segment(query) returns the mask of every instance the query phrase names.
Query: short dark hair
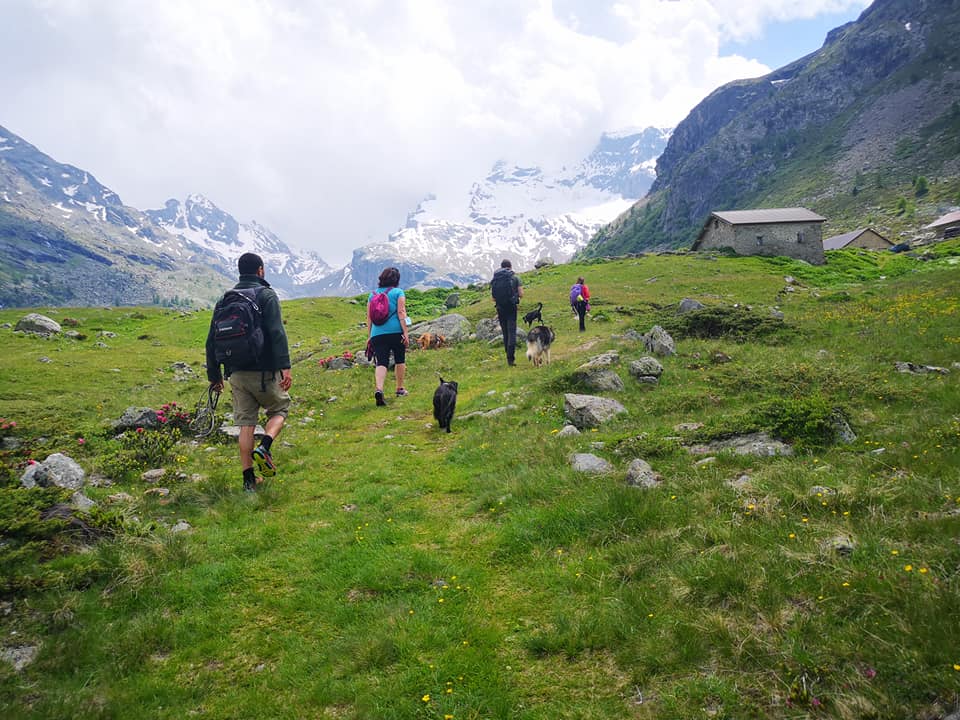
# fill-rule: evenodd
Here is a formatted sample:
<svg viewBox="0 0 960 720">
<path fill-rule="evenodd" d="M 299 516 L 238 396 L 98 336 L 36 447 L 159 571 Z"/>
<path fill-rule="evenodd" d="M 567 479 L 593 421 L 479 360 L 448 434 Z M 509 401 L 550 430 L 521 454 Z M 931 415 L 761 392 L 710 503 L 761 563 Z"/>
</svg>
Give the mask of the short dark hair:
<svg viewBox="0 0 960 720">
<path fill-rule="evenodd" d="M 577 284 L 584 284 L 584 279 L 581 275 L 577 280 Z"/>
<path fill-rule="evenodd" d="M 396 287 L 399 285 L 400 273 L 396 267 L 388 267 L 381 272 L 378 279 L 379 287 Z"/>
<path fill-rule="evenodd" d="M 244 253 L 238 260 L 238 270 L 241 275 L 252 274 L 256 274 L 261 267 L 263 267 L 263 261 L 261 257 L 254 253 Z"/>
<path fill-rule="evenodd" d="M 501 263 L 501 268 L 512 268 L 512 264 L 510 260 L 506 259 L 504 259 Z"/>
</svg>

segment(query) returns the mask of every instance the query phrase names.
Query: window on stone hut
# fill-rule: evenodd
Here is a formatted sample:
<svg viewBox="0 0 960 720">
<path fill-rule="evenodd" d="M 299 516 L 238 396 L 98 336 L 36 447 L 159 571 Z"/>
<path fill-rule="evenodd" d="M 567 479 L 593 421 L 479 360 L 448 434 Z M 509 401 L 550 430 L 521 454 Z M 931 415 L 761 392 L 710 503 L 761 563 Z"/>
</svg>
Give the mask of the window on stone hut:
<svg viewBox="0 0 960 720">
<path fill-rule="evenodd" d="M 804 241 L 804 235 L 802 231 L 798 232 L 797 233 L 797 243 L 801 245 Z"/>
<path fill-rule="evenodd" d="M 715 230 L 719 228 L 719 220 L 715 218 L 714 221 L 714 228 Z"/>
<path fill-rule="evenodd" d="M 758 247 L 763 245 L 763 236 L 761 235 L 757 235 L 756 238 L 756 244 Z"/>
</svg>

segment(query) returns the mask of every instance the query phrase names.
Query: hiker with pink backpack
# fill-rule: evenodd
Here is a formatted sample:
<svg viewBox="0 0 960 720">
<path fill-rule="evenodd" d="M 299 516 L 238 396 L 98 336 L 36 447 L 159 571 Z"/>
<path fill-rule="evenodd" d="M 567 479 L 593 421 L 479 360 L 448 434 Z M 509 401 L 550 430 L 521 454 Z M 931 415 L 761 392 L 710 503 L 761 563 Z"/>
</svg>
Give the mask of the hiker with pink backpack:
<svg viewBox="0 0 960 720">
<path fill-rule="evenodd" d="M 409 341 L 408 337 L 405 293 L 399 286 L 400 273 L 396 267 L 388 267 L 380 273 L 378 281 L 379 287 L 369 295 L 367 308 L 368 346 L 375 357 L 375 400 L 377 406 L 386 406 L 383 389 L 389 365 L 390 354 L 393 353 L 396 382 L 396 396 L 400 397 L 408 394 L 404 386 L 405 372 L 405 354 Z"/>
<path fill-rule="evenodd" d="M 585 331 L 585 315 L 590 309 L 589 302 L 590 292 L 582 276 L 577 279 L 575 284 L 571 286 L 570 293 L 570 304 L 573 311 L 579 318 L 579 329 L 581 332 Z"/>
</svg>

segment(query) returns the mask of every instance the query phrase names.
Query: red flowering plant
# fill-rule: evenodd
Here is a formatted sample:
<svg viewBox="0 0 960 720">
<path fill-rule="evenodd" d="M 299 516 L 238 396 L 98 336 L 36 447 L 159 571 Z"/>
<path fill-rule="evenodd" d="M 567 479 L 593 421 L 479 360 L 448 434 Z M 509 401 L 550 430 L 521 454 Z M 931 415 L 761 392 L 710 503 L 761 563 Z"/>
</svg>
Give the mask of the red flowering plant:
<svg viewBox="0 0 960 720">
<path fill-rule="evenodd" d="M 0 438 L 6 437 L 10 435 L 13 435 L 17 427 L 17 423 L 15 421 L 0 417 Z"/>
<path fill-rule="evenodd" d="M 318 361 L 318 365 L 323 368 L 328 368 L 332 362 L 334 360 L 338 357 L 341 357 L 349 361 L 353 361 L 354 357 L 353 353 L 346 349 L 340 356 L 329 356 L 322 359 Z"/>
<path fill-rule="evenodd" d="M 157 417 L 161 430 L 184 430 L 189 427 L 191 420 L 190 412 L 175 402 L 163 404 L 157 412 Z"/>
</svg>

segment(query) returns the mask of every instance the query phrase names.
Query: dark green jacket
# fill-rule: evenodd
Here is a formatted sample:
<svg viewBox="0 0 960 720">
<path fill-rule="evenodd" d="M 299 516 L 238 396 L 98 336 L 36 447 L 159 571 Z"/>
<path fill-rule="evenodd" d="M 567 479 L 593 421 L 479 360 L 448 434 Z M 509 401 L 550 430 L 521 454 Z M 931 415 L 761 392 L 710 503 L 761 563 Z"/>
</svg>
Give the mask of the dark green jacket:
<svg viewBox="0 0 960 720">
<path fill-rule="evenodd" d="M 269 283 L 255 275 L 241 275 L 234 289 L 261 288 L 258 293 L 258 304 L 261 310 L 264 339 L 264 350 L 258 367 L 236 367 L 224 368 L 227 375 L 236 370 L 248 370 L 271 371 L 286 369 L 291 367 L 287 338 L 283 324 L 279 299 Z M 224 378 L 216 358 L 213 343 L 214 331 L 212 317 L 206 343 L 206 355 L 207 377 L 210 382 L 217 382 Z M 222 297 L 214 309 L 213 317 L 223 301 Z"/>
</svg>

